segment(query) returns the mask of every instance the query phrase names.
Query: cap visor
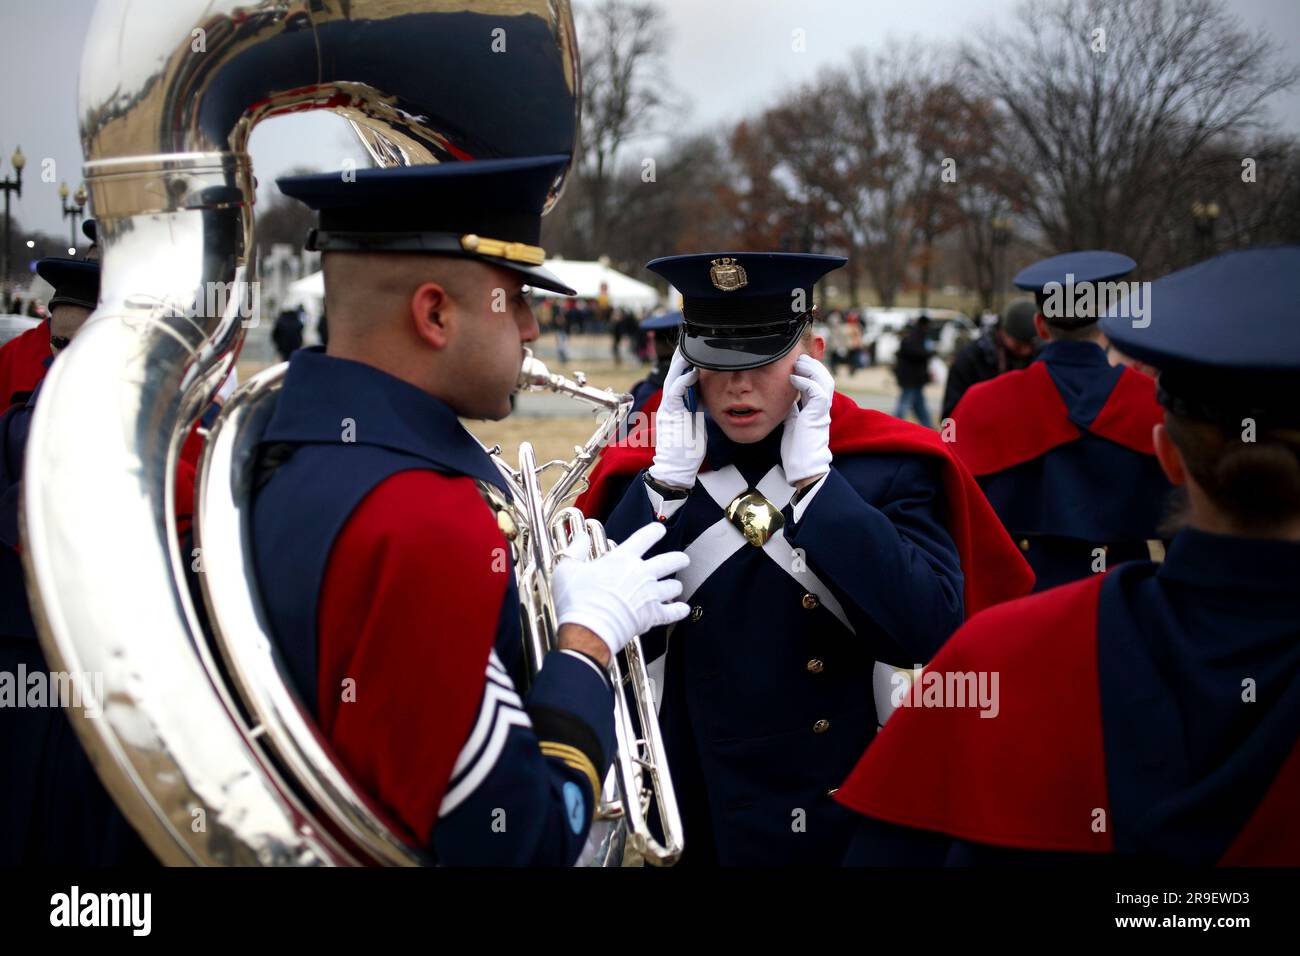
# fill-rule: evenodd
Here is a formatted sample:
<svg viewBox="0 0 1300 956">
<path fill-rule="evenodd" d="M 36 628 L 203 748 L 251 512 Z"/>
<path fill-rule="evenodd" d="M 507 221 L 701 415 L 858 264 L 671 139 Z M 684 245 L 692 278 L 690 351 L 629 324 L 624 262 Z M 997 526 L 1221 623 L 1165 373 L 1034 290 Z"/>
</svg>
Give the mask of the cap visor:
<svg viewBox="0 0 1300 956">
<path fill-rule="evenodd" d="M 567 296 L 577 296 L 576 290 L 566 285 L 554 274 L 542 266 L 531 266 L 521 265 L 517 262 L 496 257 L 479 256 L 475 257 L 518 273 L 525 277 L 528 285 Z"/>
<path fill-rule="evenodd" d="M 770 363 L 787 354 L 797 342 L 803 330 L 802 326 L 792 335 L 787 333 L 746 338 L 736 337 L 717 337 L 687 334 L 681 336 L 680 347 L 683 354 L 692 365 L 706 369 L 718 371 L 735 371 L 756 368 Z"/>
</svg>

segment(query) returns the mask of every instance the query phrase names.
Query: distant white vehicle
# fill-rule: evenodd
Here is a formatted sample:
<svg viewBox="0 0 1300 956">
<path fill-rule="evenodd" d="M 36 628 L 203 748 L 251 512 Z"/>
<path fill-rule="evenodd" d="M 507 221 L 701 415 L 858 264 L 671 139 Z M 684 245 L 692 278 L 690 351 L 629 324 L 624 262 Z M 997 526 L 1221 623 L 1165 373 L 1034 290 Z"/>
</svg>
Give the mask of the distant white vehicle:
<svg viewBox="0 0 1300 956">
<path fill-rule="evenodd" d="M 933 308 L 885 308 L 873 307 L 864 310 L 865 326 L 864 341 L 876 343 L 875 358 L 878 365 L 890 365 L 894 362 L 902 332 L 925 311 L 933 325 L 932 338 L 938 355 L 948 360 L 955 353 L 958 341 L 963 335 L 970 337 L 976 334 L 976 326 L 968 316 L 956 310 Z"/>
<path fill-rule="evenodd" d="M 0 346 L 26 331 L 40 324 L 41 320 L 37 318 L 22 315 L 0 314 Z"/>
</svg>

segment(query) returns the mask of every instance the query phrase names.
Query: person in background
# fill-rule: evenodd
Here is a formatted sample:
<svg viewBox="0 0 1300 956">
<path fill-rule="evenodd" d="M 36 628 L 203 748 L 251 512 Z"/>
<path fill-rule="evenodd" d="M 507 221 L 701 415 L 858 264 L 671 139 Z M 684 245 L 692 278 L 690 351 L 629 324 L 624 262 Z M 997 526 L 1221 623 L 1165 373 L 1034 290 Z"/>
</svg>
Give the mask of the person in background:
<svg viewBox="0 0 1300 956">
<path fill-rule="evenodd" d="M 904 418 L 909 408 L 923 427 L 931 428 L 932 424 L 923 393 L 923 388 L 930 380 L 929 364 L 934 352 L 929 341 L 931 323 L 927 314 L 922 312 L 901 339 L 896 357 L 895 376 L 901 390 L 894 417 Z"/>
<path fill-rule="evenodd" d="M 632 386 L 631 390 L 634 400 L 632 414 L 644 411 L 648 413 L 655 411 L 658 407 L 664 382 L 676 347 L 683 317 L 680 311 L 657 313 L 640 323 L 641 329 L 652 339 L 656 364 L 646 377 Z"/>
<path fill-rule="evenodd" d="M 1004 310 L 1001 319 L 958 353 L 948 374 L 940 418 L 948 419 L 963 395 L 972 386 L 1007 372 L 1025 368 L 1034 360 L 1039 344 L 1033 319 L 1038 309 L 1032 299 L 1022 298 L 1009 303 Z"/>
<path fill-rule="evenodd" d="M 292 353 L 303 346 L 303 331 L 304 325 L 301 306 L 299 308 L 282 310 L 278 315 L 272 330 L 272 340 L 282 361 L 287 361 Z"/>
<path fill-rule="evenodd" d="M 151 864 L 153 858 L 101 784 L 66 715 L 56 706 L 0 707 L 0 866 L 130 866 Z M 40 259 L 36 271 L 55 289 L 50 301 L 50 320 L 32 331 L 45 338 L 41 379 L 0 417 L 0 673 L 34 675 L 49 672 L 28 601 L 20 557 L 19 514 L 25 451 L 46 370 L 80 330 L 97 305 L 101 267 L 97 261 L 57 258 Z M 194 470 L 191 462 L 181 459 L 177 468 L 176 501 L 178 521 L 187 519 L 193 495 Z M 93 480 L 87 476 L 88 494 Z"/>
<path fill-rule="evenodd" d="M 950 444 L 977 480 L 1034 569 L 1039 590 L 1095 574 L 1110 564 L 1157 555 L 1161 547 L 1159 529 L 1171 487 L 1156 458 L 1151 433 L 1161 416 L 1153 379 L 1132 369 L 1110 365 L 1095 306 L 1105 285 L 1112 286 L 1136 267 L 1132 259 L 1119 253 L 1095 250 L 1062 254 L 1030 265 L 1013 279 L 1017 286 L 1036 294 L 1035 328 L 1045 343 L 1036 360 L 1023 370 L 1010 372 L 969 388 L 952 413 Z M 1065 303 L 1062 291 L 1073 287 L 1076 301 Z"/>
</svg>

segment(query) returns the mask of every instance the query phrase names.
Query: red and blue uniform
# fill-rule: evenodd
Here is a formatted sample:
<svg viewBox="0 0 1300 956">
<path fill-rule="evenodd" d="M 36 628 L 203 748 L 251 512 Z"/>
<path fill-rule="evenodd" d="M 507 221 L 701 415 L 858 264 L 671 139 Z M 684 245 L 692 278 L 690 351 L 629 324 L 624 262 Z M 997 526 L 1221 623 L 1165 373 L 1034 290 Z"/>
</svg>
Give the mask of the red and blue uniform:
<svg viewBox="0 0 1300 956">
<path fill-rule="evenodd" d="M 1300 865 L 1300 829 L 1293 822 L 1300 801 L 1300 576 L 1300 542 L 1225 537 L 1187 528 L 1175 535 L 1163 564 L 1133 562 L 1102 575 L 993 608 L 975 617 L 953 637 L 926 670 L 940 678 L 977 672 L 1000 674 L 997 714 L 989 720 L 977 707 L 901 706 L 836 795 L 841 804 L 865 815 L 846 862 L 866 865 L 1029 864 L 1046 860 L 1133 859 L 1204 865 Z"/>
<path fill-rule="evenodd" d="M 611 687 L 595 661 L 572 650 L 550 653 L 524 699 L 516 687 L 522 678 L 519 606 L 510 548 L 478 483 L 506 488 L 493 462 L 447 404 L 415 387 L 365 364 L 302 349 L 294 355 L 261 442 L 252 534 L 258 586 L 291 681 L 341 763 L 403 833 L 444 864 L 569 864 L 579 856 L 614 745 Z"/>
<path fill-rule="evenodd" d="M 0 866 L 132 866 L 153 864 L 153 857 L 102 786 L 69 721 L 55 702 L 33 707 L 6 700 L 0 711 Z M 32 393 L 0 416 L 0 672 L 13 676 L 15 693 L 27 694 L 31 675 L 46 675 L 48 670 L 28 604 L 20 555 L 18 509 L 26 444 L 43 374 L 51 362 L 47 326 L 41 327 L 46 337 L 40 376 L 32 382 Z M 193 494 L 193 466 L 186 460 L 178 466 L 177 506 L 180 523 L 187 527 Z M 18 675 L 26 675 L 27 687 L 20 684 Z"/>
<path fill-rule="evenodd" d="M 0 347 L 0 413 L 13 405 L 25 403 L 46 373 L 47 361 L 51 356 L 50 325 L 48 318 Z"/>
<path fill-rule="evenodd" d="M 1130 368 L 1110 365 L 1103 349 L 1093 342 L 1062 340 L 1048 343 L 1032 365 L 971 387 L 952 412 L 951 448 L 975 476 L 993 508 L 1034 569 L 1037 591 L 1082 578 L 1098 570 L 1096 549 L 1104 549 L 1105 566 L 1151 557 L 1148 542 L 1157 539 L 1171 488 L 1153 455 L 1152 428 L 1164 419 L 1156 398 L 1154 380 Z"/>
<path fill-rule="evenodd" d="M 685 863 L 735 865 L 835 864 L 841 857 L 855 820 L 829 797 L 888 716 L 888 675 L 930 658 L 969 611 L 1028 592 L 1032 575 L 972 480 L 934 432 L 860 407 L 837 393 L 831 407 L 830 446 L 835 458 L 821 488 L 799 509 L 780 466 L 781 426 L 759 443 L 732 443 L 710 419 L 705 466 L 685 503 L 666 520 L 668 532 L 657 550 L 686 550 L 692 566 L 678 576 L 693 613 L 683 622 L 643 637 L 662 696 L 660 719 L 686 834 Z M 579 505 L 588 515 L 605 516 L 610 537 L 621 539 L 656 516 L 641 477 L 653 456 L 653 437 L 639 432 L 606 450 Z M 732 495 L 755 487 L 782 510 L 785 526 L 761 547 L 751 547 L 722 513 Z"/>
</svg>

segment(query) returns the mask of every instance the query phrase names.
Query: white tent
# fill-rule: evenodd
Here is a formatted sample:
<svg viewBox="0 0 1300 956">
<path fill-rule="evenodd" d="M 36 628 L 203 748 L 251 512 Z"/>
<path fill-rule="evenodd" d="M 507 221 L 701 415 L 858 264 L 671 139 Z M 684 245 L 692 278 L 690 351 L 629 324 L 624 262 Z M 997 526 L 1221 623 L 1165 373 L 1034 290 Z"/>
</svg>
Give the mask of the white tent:
<svg viewBox="0 0 1300 956">
<path fill-rule="evenodd" d="M 661 295 L 653 286 L 639 281 L 597 261 L 586 261 L 555 259 L 546 262 L 545 266 L 570 287 L 575 289 L 579 298 L 597 299 L 604 283 L 611 307 L 642 311 L 653 309 L 660 304 Z M 283 308 L 294 308 L 301 304 L 312 317 L 319 317 L 323 306 L 324 290 L 322 273 L 318 271 L 290 284 Z M 535 289 L 536 294 L 548 297 L 560 297 L 558 293 Z"/>
<path fill-rule="evenodd" d="M 322 310 L 324 295 L 323 272 L 317 271 L 291 283 L 281 308 L 290 309 L 301 306 L 311 315 L 318 318 Z"/>
<path fill-rule="evenodd" d="M 647 311 L 660 305 L 661 295 L 655 287 L 635 279 L 597 261 L 585 261 L 557 259 L 545 262 L 545 267 L 577 292 L 579 298 L 598 299 L 604 284 L 610 305 L 616 308 L 626 308 L 638 311 Z M 548 297 L 560 297 L 558 293 L 535 289 L 536 294 Z"/>
</svg>

